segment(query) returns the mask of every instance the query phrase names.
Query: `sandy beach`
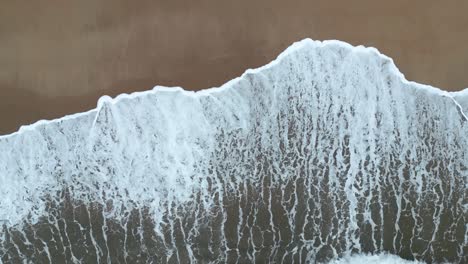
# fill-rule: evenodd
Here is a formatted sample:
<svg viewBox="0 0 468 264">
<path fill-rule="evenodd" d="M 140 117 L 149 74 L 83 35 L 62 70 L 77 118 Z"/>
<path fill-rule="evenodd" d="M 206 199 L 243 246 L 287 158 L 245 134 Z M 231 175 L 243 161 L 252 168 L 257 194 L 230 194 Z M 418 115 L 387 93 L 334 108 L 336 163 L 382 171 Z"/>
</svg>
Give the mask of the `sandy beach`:
<svg viewBox="0 0 468 264">
<path fill-rule="evenodd" d="M 294 3 L 281 1 L 184 1 L 140 1 L 136 4 L 121 0 L 82 1 L 66 2 L 48 0 L 39 2 L 19 1 L 1 1 L 0 17 L 0 135 L 15 131 L 23 124 L 29 124 L 41 119 L 50 119 L 94 108 L 100 95 L 114 96 L 120 93 L 147 90 L 156 85 L 179 86 L 192 90 L 218 86 L 239 75 L 246 69 L 260 66 L 272 60 L 291 43 L 307 37 L 314 39 L 338 39 L 357 45 L 373 46 L 392 58 L 408 79 L 450 90 L 459 90 L 468 85 L 468 50 L 465 45 L 468 38 L 468 1 L 396 1 L 378 2 L 371 0 L 345 3 L 341 1 L 298 1 Z"/>
</svg>

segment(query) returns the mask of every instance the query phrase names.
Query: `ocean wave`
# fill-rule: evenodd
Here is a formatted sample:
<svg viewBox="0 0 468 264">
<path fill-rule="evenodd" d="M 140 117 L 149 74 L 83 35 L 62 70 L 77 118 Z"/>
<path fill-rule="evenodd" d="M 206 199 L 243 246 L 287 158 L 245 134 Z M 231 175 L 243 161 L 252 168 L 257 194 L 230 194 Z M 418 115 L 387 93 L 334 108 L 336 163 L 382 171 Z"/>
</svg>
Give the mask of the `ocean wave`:
<svg viewBox="0 0 468 264">
<path fill-rule="evenodd" d="M 0 137 L 0 217 L 3 221 L 0 255 L 4 262 L 14 259 L 27 259 L 32 261 L 111 262 L 136 262 L 141 261 L 161 263 L 210 262 L 323 262 L 354 253 L 373 253 L 388 252 L 406 259 L 433 262 L 466 262 L 468 249 L 467 198 L 468 171 L 467 92 L 450 93 L 429 86 L 407 81 L 390 59 L 372 48 L 354 47 L 339 41 L 318 42 L 307 39 L 294 44 L 269 65 L 252 70 L 218 88 L 189 92 L 179 88 L 156 87 L 152 90 L 110 98 L 101 98 L 96 109 L 87 112 L 23 127 L 16 133 Z"/>
</svg>

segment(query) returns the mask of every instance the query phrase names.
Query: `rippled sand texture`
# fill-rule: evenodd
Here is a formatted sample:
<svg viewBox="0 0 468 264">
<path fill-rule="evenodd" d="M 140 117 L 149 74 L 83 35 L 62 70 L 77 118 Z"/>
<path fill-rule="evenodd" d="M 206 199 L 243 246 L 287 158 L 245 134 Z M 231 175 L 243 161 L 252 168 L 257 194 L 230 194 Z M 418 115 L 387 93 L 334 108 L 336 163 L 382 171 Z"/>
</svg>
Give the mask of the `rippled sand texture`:
<svg viewBox="0 0 468 264">
<path fill-rule="evenodd" d="M 450 93 L 404 80 L 390 59 L 369 48 L 351 46 L 342 42 L 318 42 L 304 40 L 293 45 L 267 66 L 252 70 L 220 87 L 195 93 L 173 88 L 156 87 L 151 91 L 120 96 L 116 99 L 102 98 L 97 109 L 50 122 L 42 122 L 0 139 L 0 219 L 6 219 L 1 237 L 0 257 L 5 264 L 25 259 L 35 262 L 56 262 L 169 263 L 208 262 L 249 263 L 292 263 L 323 261 L 353 253 L 376 253 L 384 251 L 406 258 L 434 262 L 466 263 L 468 252 L 467 147 L 468 143 L 467 92 Z"/>
<path fill-rule="evenodd" d="M 408 79 L 453 91 L 468 87 L 468 50 L 466 46 L 468 39 L 468 0 L 398 0 L 386 1 L 364 0 L 351 1 L 333 0 L 297 0 L 292 2 L 277 0 L 238 0 L 234 1 L 204 0 L 191 1 L 171 0 L 141 0 L 137 2 L 125 0 L 34 1 L 24 0 L 3 0 L 0 9 L 0 134 L 12 133 L 22 125 L 29 124 L 41 119 L 50 119 L 95 108 L 97 99 L 103 95 L 115 96 L 119 94 L 151 89 L 154 85 L 179 86 L 192 90 L 216 87 L 241 74 L 246 69 L 265 65 L 295 41 L 308 37 L 315 39 L 340 39 L 356 45 L 373 46 L 393 58 L 398 66 Z"/>
</svg>

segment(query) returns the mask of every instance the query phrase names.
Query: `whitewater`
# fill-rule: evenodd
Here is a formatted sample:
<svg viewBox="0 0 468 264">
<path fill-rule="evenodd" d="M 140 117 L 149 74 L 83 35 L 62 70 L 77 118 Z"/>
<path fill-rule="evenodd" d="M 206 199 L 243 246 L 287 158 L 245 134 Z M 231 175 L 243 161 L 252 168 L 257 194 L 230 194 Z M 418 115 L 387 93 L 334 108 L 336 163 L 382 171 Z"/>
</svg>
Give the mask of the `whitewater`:
<svg viewBox="0 0 468 264">
<path fill-rule="evenodd" d="M 4 263 L 354 263 L 468 263 L 468 89 L 460 92 L 446 92 L 434 87 L 407 81 L 391 60 L 374 48 L 356 47 L 340 41 L 316 41 L 305 39 L 292 45 L 270 63 L 257 69 L 251 69 L 220 87 L 193 92 L 177 87 L 156 87 L 149 91 L 100 98 L 96 109 L 50 121 L 40 121 L 0 138 L 0 259 Z"/>
</svg>

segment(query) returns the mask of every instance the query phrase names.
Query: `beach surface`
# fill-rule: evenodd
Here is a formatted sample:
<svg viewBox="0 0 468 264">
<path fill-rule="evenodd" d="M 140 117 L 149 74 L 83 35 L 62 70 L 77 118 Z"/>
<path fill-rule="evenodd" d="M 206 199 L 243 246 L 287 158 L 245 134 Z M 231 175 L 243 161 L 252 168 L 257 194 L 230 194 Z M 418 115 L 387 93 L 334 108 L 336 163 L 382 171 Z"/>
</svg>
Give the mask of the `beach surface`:
<svg viewBox="0 0 468 264">
<path fill-rule="evenodd" d="M 338 39 L 357 45 L 373 46 L 394 59 L 396 64 L 408 79 L 450 90 L 460 90 L 468 85 L 468 51 L 465 44 L 468 39 L 468 1 L 405 1 L 399 0 L 383 2 L 369 1 L 298 1 L 294 2 L 272 1 L 141 1 L 137 3 L 121 0 L 80 1 L 66 2 L 49 0 L 40 2 L 3 0 L 0 9 L 0 134 L 7 134 L 17 130 L 21 125 L 30 124 L 41 119 L 51 119 L 94 108 L 101 95 L 115 95 L 150 89 L 155 85 L 178 86 L 193 90 L 218 86 L 252 68 L 268 63 L 293 42 L 308 37 L 319 40 Z"/>
</svg>

